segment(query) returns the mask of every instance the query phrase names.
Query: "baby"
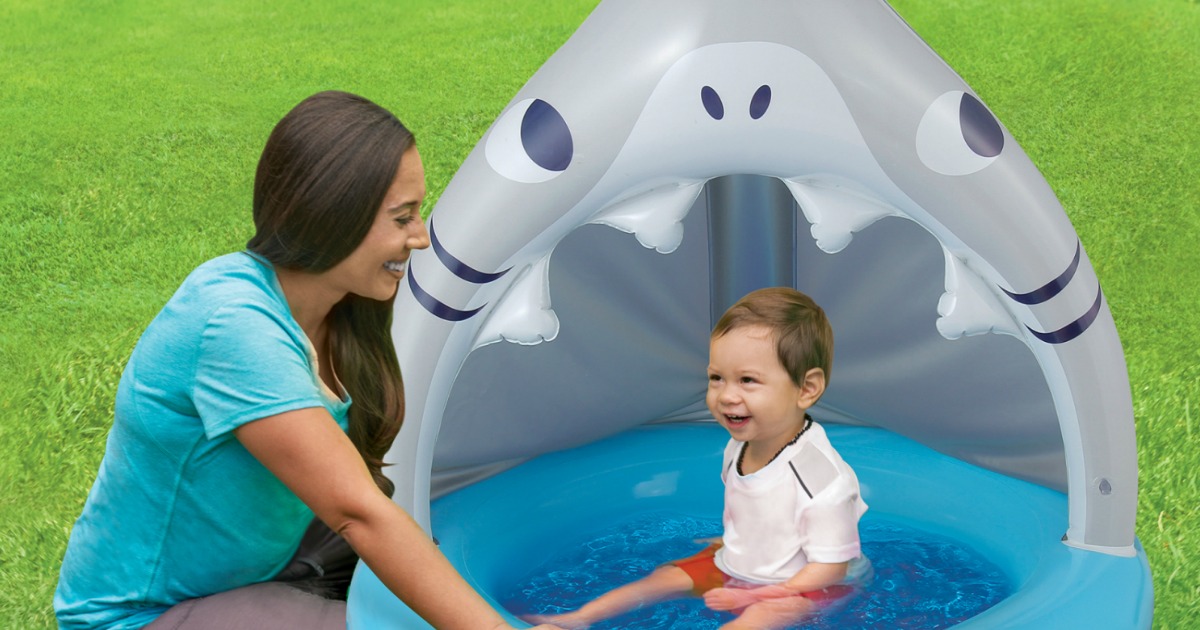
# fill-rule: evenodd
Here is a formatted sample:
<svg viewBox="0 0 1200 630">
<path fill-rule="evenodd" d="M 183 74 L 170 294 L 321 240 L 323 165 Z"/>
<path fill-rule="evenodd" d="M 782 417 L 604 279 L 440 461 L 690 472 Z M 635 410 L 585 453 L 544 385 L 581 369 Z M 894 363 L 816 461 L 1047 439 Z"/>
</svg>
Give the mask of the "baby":
<svg viewBox="0 0 1200 630">
<path fill-rule="evenodd" d="M 825 392 L 832 362 L 833 334 L 823 310 L 807 296 L 788 287 L 756 290 L 732 306 L 717 323 L 711 335 L 706 403 L 713 416 L 732 436 L 724 451 L 722 476 L 725 486 L 722 538 L 694 556 L 663 565 L 645 578 L 612 590 L 571 613 L 527 617 L 527 621 L 578 629 L 641 606 L 690 595 L 702 596 L 709 608 L 738 614 L 724 629 L 783 628 L 797 623 L 823 606 L 843 598 L 870 576 L 870 564 L 861 553 L 857 524 L 867 507 L 860 495 L 857 478 L 807 412 Z"/>
</svg>

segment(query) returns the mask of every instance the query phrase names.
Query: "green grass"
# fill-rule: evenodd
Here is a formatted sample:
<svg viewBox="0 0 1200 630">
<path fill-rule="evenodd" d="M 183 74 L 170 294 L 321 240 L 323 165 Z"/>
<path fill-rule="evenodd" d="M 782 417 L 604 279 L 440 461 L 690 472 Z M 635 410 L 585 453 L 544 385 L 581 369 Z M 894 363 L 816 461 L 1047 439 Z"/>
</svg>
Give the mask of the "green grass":
<svg viewBox="0 0 1200 630">
<path fill-rule="evenodd" d="M 50 602 L 64 545 L 102 455 L 117 377 L 139 333 L 195 264 L 241 247 L 250 235 L 249 201 L 254 163 L 271 126 L 290 106 L 314 91 L 333 88 L 362 93 L 395 111 L 418 132 L 433 202 L 479 137 L 519 87 L 577 27 L 596 0 L 409 0 L 365 8 L 354 2 L 214 2 L 5 0 L 0 9 L 0 389 L 0 628 L 52 628 Z M 1200 495 L 1194 439 L 1200 438 L 1200 286 L 1200 129 L 1195 114 L 1200 88 L 1200 4 L 1186 0 L 1060 0 L 1056 1 L 896 0 L 898 12 L 973 86 L 1016 137 L 1058 193 L 1097 269 L 1126 348 L 1138 427 L 1141 487 L 1138 531 L 1154 570 L 1157 628 L 1189 628 L 1200 615 Z"/>
</svg>

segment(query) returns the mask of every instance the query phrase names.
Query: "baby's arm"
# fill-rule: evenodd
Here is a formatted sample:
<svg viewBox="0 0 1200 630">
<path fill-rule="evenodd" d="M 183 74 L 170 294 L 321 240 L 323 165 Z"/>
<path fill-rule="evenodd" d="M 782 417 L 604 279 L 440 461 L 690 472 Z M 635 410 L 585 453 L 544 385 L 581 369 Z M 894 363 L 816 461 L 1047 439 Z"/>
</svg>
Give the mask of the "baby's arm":
<svg viewBox="0 0 1200 630">
<path fill-rule="evenodd" d="M 838 584 L 846 577 L 849 562 L 833 563 L 810 562 L 794 576 L 782 585 L 798 593 L 802 593 L 820 590 Z"/>
<path fill-rule="evenodd" d="M 741 589 L 719 588 L 710 590 L 704 594 L 705 603 L 708 608 L 715 610 L 735 610 L 763 600 L 793 597 L 806 593 L 820 590 L 839 583 L 845 578 L 848 563 L 813 563 L 808 564 L 790 579 L 780 584 L 764 586 L 752 589 Z"/>
</svg>

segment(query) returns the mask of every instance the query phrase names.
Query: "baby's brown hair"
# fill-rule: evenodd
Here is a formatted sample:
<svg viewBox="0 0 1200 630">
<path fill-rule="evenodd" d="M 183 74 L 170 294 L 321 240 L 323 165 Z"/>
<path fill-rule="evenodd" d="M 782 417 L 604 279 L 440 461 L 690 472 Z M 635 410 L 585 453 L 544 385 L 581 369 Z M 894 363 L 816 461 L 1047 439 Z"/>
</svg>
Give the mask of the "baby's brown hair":
<svg viewBox="0 0 1200 630">
<path fill-rule="evenodd" d="M 808 371 L 813 368 L 822 368 L 827 384 L 831 374 L 834 342 L 832 329 L 823 309 L 808 296 L 794 289 L 786 287 L 771 287 L 753 291 L 742 298 L 727 310 L 714 327 L 710 338 L 715 339 L 735 329 L 751 326 L 760 326 L 769 329 L 775 340 L 778 359 L 796 385 L 800 385 Z"/>
</svg>

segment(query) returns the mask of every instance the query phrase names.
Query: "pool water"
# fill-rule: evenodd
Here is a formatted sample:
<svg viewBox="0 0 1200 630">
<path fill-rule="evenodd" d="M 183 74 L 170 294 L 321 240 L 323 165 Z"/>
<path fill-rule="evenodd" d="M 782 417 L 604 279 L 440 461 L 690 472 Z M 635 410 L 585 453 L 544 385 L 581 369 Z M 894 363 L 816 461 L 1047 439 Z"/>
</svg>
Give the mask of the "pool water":
<svg viewBox="0 0 1200 630">
<path fill-rule="evenodd" d="M 806 622 L 802 628 L 925 629 L 947 628 L 974 616 L 1010 596 L 1012 588 L 1000 570 L 977 553 L 952 540 L 868 514 L 859 525 L 864 551 L 876 570 L 873 582 L 860 594 Z M 540 614 L 570 611 L 606 591 L 644 576 L 664 562 L 689 556 L 705 546 L 695 540 L 720 536 L 720 521 L 677 514 L 649 514 L 625 521 L 585 538 L 544 563 L 502 595 L 502 605 L 515 614 Z M 630 612 L 591 627 L 596 630 L 713 629 L 733 618 L 731 614 L 707 610 L 700 598 L 686 598 Z"/>
</svg>

